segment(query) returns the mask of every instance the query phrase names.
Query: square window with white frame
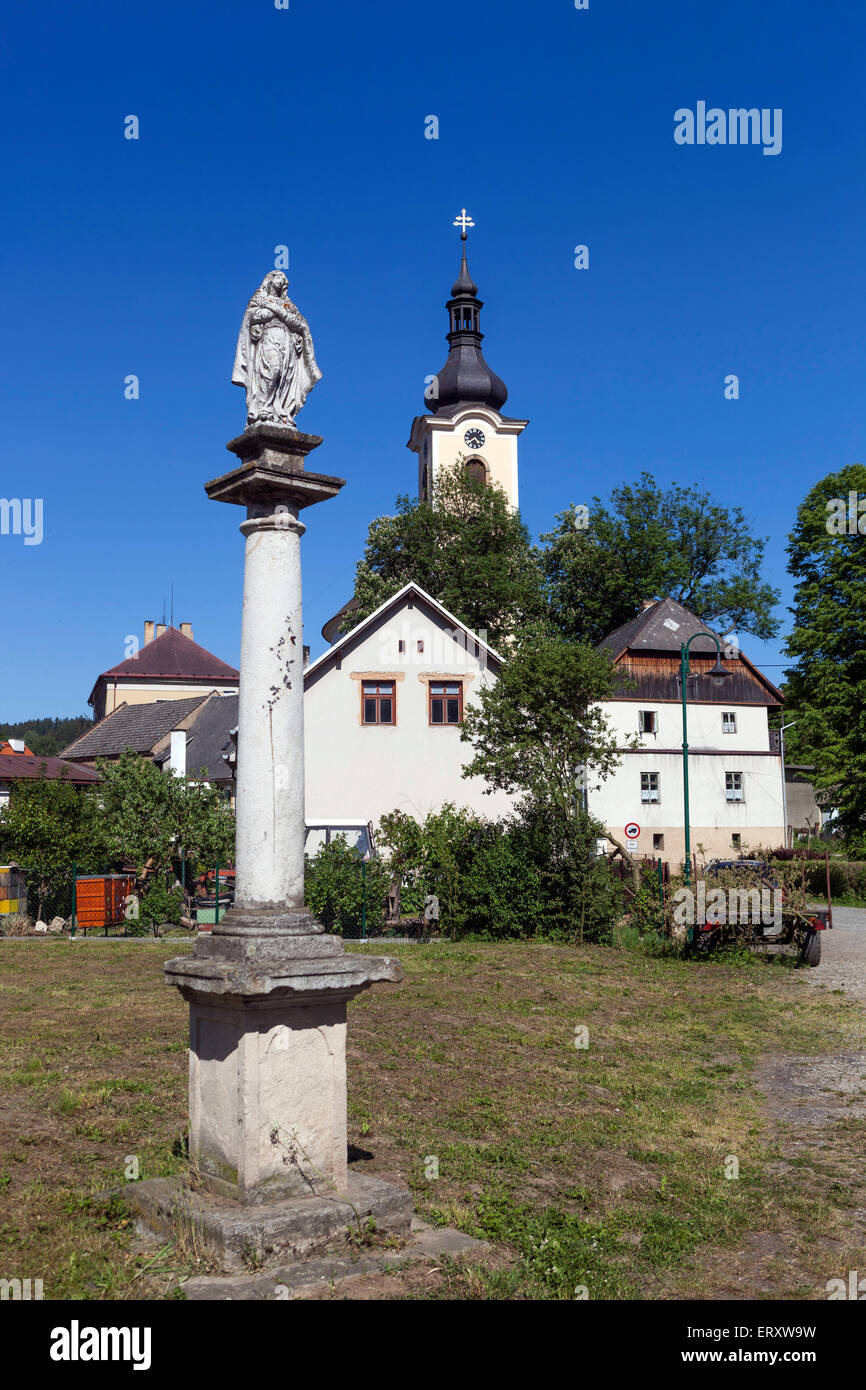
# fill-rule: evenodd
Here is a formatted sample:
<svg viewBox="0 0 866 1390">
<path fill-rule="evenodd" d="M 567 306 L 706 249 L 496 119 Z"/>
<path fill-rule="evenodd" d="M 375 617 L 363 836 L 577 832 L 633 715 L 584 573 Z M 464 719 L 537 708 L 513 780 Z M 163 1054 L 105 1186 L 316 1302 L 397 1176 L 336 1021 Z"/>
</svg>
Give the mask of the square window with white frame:
<svg viewBox="0 0 866 1390">
<path fill-rule="evenodd" d="M 657 734 L 658 730 L 658 719 L 657 712 L 652 710 L 638 710 L 638 716 L 639 732 L 643 734 Z"/>
<path fill-rule="evenodd" d="M 721 711 L 722 734 L 735 734 L 737 731 L 737 717 L 735 712 L 729 711 Z"/>
<path fill-rule="evenodd" d="M 655 772 L 643 772 L 640 774 L 641 784 L 641 801 L 644 803 L 658 803 L 660 800 L 660 782 L 659 773 Z"/>
<path fill-rule="evenodd" d="M 725 772 L 726 801 L 731 802 L 744 802 L 744 778 L 742 772 Z"/>
</svg>

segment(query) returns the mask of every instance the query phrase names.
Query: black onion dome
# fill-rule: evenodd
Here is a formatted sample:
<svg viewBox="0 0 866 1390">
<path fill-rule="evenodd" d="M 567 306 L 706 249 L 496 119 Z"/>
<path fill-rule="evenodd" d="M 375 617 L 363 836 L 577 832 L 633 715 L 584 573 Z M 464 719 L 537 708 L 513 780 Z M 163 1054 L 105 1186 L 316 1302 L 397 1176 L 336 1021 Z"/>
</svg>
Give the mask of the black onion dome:
<svg viewBox="0 0 866 1390">
<path fill-rule="evenodd" d="M 481 349 L 480 312 L 484 302 L 477 298 L 478 291 L 469 274 L 464 245 L 459 273 L 446 306 L 449 312 L 450 332 L 446 335 L 450 346 L 448 359 L 425 396 L 425 409 L 429 412 L 432 403 L 436 414 L 453 412 L 454 408 L 466 404 L 480 404 L 499 411 L 507 399 L 508 392 L 504 382 L 488 367 Z"/>
</svg>

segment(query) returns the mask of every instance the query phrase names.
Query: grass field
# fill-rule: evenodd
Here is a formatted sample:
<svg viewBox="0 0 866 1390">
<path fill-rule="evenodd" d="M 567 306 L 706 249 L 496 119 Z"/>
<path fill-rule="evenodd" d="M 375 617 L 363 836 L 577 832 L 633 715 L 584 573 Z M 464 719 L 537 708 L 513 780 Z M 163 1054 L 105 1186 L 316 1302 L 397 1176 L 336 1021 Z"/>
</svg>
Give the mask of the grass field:
<svg viewBox="0 0 866 1390">
<path fill-rule="evenodd" d="M 819 1297 L 827 1279 L 863 1260 L 862 1235 L 853 1214 L 866 1208 L 863 1106 L 841 1100 L 812 1142 L 804 1142 L 794 1109 L 785 1121 L 767 1116 L 755 1067 L 792 1058 L 823 1058 L 831 1092 L 837 1057 L 865 1073 L 863 1010 L 840 995 L 807 988 L 799 972 L 779 966 L 688 962 L 596 947 L 438 945 L 389 947 L 404 963 L 405 981 L 360 996 L 349 1013 L 349 1136 L 361 1169 L 410 1183 L 420 1215 L 489 1239 L 494 1251 L 481 1266 L 448 1265 L 376 1277 L 366 1297 L 571 1297 L 584 1286 L 592 1299 L 709 1297 L 736 1296 Z M 183 1247 L 143 1253 L 121 1201 L 100 1196 L 133 1173 L 149 1178 L 183 1170 L 187 1075 L 186 1007 L 162 979 L 162 961 L 179 950 L 177 943 L 5 942 L 0 956 L 0 1277 L 43 1278 L 46 1298 L 178 1297 L 182 1277 L 208 1268 L 203 1254 Z"/>
</svg>

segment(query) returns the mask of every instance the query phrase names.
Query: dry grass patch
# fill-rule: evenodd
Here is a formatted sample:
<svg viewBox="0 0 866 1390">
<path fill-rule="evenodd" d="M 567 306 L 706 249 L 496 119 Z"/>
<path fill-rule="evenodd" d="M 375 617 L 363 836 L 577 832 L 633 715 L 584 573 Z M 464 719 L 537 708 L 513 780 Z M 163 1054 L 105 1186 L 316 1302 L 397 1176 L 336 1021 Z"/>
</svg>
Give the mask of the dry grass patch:
<svg viewBox="0 0 866 1390">
<path fill-rule="evenodd" d="M 490 1261 L 384 1276 L 374 1297 L 572 1297 L 584 1285 L 591 1298 L 715 1296 L 728 1286 L 730 1261 L 752 1241 L 761 1256 L 761 1280 L 783 1297 L 812 1289 L 815 1231 L 842 1232 L 854 1206 L 866 1207 L 860 1171 L 864 1120 L 850 1108 L 829 1122 L 847 1128 L 819 1185 L 805 1164 L 787 1166 L 780 1124 L 766 1117 L 754 1067 L 762 1055 L 817 1057 L 854 1052 L 863 1032 L 863 1011 L 843 998 L 808 989 L 797 972 L 765 965 L 697 964 L 600 948 L 517 944 L 389 946 L 405 965 L 406 981 L 363 994 L 349 1010 L 350 1139 L 358 1168 L 410 1182 L 420 1214 L 494 1242 Z M 184 948 L 177 943 L 3 943 L 0 947 L 0 1240 L 7 1277 L 41 1277 L 48 1297 L 167 1297 L 184 1274 L 207 1267 L 202 1253 L 183 1244 L 142 1253 L 123 1205 L 93 1196 L 123 1182 L 133 1159 L 142 1178 L 183 1170 L 187 1083 L 186 1008 L 162 980 L 162 960 Z M 725 1179 L 725 1160 L 739 1159 L 740 1179 Z M 588 1028 L 588 1048 L 575 1047 L 576 1027 Z"/>
</svg>

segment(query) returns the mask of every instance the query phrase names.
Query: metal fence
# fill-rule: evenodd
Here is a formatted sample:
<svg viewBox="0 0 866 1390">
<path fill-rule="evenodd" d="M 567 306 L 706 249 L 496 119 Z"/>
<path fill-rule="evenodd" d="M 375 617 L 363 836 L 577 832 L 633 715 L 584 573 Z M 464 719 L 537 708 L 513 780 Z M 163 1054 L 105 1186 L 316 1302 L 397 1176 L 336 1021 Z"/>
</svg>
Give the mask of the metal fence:
<svg viewBox="0 0 866 1390">
<path fill-rule="evenodd" d="M 179 879 L 168 889 L 162 881 L 153 883 L 140 894 L 136 889 L 136 878 L 132 872 L 80 872 L 75 864 L 52 872 L 50 880 L 38 881 L 28 877 L 15 866 L 0 866 L 0 936 L 66 935 L 70 937 L 94 935 L 129 936 L 158 935 L 163 927 L 209 931 L 221 921 L 234 899 L 234 870 L 219 864 L 194 877 L 182 861 Z"/>
<path fill-rule="evenodd" d="M 671 879 L 671 865 L 660 858 L 645 856 L 631 856 L 639 869 L 642 888 L 652 888 L 658 895 L 660 903 L 664 905 Z M 633 869 L 621 856 L 608 860 L 608 866 L 612 876 L 621 883 L 627 902 L 635 897 Z"/>
</svg>

